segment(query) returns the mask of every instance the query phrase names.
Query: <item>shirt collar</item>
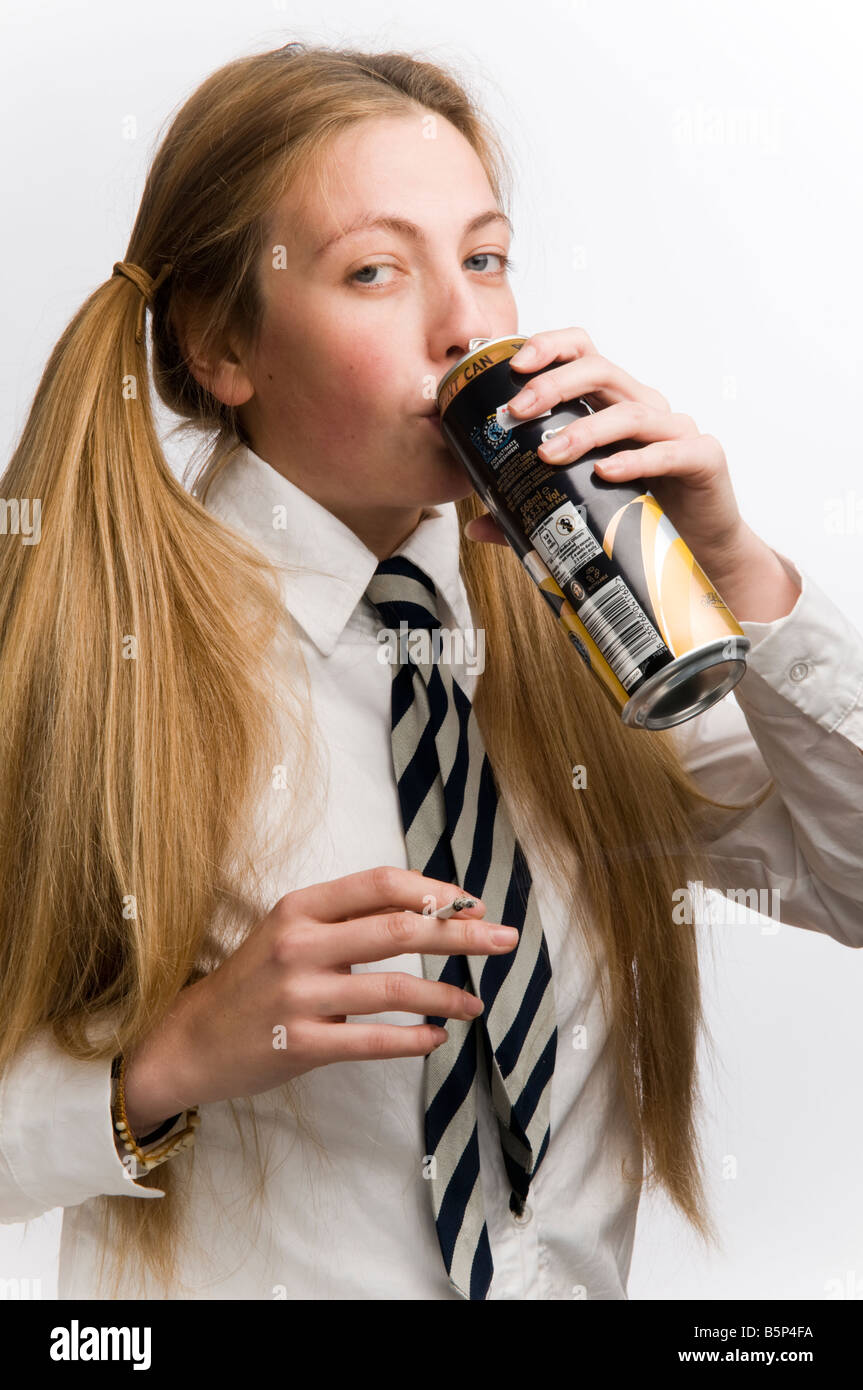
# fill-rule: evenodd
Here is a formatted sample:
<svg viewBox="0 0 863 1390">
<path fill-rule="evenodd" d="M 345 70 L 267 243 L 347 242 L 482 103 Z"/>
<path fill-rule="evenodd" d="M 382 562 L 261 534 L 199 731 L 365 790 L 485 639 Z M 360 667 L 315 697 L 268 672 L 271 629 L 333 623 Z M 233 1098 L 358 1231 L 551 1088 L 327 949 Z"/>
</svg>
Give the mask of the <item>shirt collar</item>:
<svg viewBox="0 0 863 1390">
<path fill-rule="evenodd" d="M 279 569 L 285 606 L 324 656 L 331 656 L 378 566 L 378 558 L 347 525 L 245 445 L 235 453 L 214 480 L 205 503 L 206 509 L 248 537 Z M 416 528 L 394 553 L 411 559 L 427 573 L 454 613 L 462 612 L 458 515 L 453 501 L 426 508 Z"/>
</svg>

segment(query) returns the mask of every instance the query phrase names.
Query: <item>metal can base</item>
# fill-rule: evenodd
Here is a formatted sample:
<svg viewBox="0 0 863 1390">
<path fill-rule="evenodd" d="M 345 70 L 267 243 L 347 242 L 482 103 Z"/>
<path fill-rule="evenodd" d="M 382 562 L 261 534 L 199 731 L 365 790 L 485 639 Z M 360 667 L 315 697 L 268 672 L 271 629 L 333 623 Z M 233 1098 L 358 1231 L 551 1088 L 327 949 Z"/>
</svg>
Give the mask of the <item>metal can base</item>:
<svg viewBox="0 0 863 1390">
<path fill-rule="evenodd" d="M 621 718 L 625 724 L 639 728 L 662 730 L 683 722 L 703 712 L 721 699 L 739 682 L 746 670 L 746 656 L 751 644 L 745 636 L 737 636 L 732 639 L 737 656 L 729 658 L 722 655 L 728 646 L 729 638 L 721 638 L 685 654 L 669 666 L 655 674 L 633 695 L 622 709 Z"/>
</svg>

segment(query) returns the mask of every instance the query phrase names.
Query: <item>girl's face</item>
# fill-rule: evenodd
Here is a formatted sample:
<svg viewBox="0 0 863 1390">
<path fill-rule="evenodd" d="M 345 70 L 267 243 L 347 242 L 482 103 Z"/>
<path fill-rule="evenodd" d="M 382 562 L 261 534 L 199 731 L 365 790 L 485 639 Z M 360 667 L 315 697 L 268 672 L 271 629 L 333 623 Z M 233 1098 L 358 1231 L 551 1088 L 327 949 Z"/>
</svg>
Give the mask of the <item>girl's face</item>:
<svg viewBox="0 0 863 1390">
<path fill-rule="evenodd" d="M 369 120 L 340 135 L 332 147 L 324 174 L 325 197 L 311 178 L 280 201 L 270 219 L 261 281 L 266 309 L 255 357 L 242 361 L 232 388 L 254 451 L 350 526 L 382 559 L 412 531 L 426 505 L 468 497 L 473 487 L 427 415 L 434 407 L 434 387 L 445 371 L 467 351 L 470 338 L 503 336 L 517 331 L 517 310 L 505 268 L 511 233 L 471 144 L 449 122 L 429 112 L 412 116 Z M 382 217 L 401 220 L 402 226 L 370 224 Z"/>
</svg>

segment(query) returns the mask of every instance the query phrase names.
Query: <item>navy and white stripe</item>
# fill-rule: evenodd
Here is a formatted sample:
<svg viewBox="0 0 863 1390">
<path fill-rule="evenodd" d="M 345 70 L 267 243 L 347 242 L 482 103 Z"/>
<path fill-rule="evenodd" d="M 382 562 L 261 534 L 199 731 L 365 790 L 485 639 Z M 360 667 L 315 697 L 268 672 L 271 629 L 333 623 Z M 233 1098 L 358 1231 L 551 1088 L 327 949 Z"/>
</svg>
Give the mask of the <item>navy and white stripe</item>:
<svg viewBox="0 0 863 1390">
<path fill-rule="evenodd" d="M 428 1019 L 447 1028 L 449 1039 L 425 1059 L 425 1154 L 435 1159 L 429 1184 L 439 1243 L 451 1284 L 467 1299 L 485 1300 L 492 1280 L 493 1265 L 482 1194 L 476 1112 L 478 1072 L 482 1068 L 496 1114 L 504 1163 L 511 1186 L 510 1208 L 517 1216 L 523 1212 L 531 1181 L 547 1151 L 550 1135 L 550 1093 L 557 1039 L 550 959 L 532 888 L 531 875 L 498 792 L 471 703 L 444 660 L 423 662 L 408 648 L 406 663 L 393 662 L 392 701 L 392 746 L 409 866 L 480 897 L 487 907 L 485 920 L 519 928 L 519 946 L 501 956 L 422 956 L 424 977 L 465 987 L 483 1000 L 485 1009 L 477 1020 Z M 365 593 L 387 629 L 439 629 L 436 585 L 420 568 L 403 555 L 381 560 Z"/>
</svg>

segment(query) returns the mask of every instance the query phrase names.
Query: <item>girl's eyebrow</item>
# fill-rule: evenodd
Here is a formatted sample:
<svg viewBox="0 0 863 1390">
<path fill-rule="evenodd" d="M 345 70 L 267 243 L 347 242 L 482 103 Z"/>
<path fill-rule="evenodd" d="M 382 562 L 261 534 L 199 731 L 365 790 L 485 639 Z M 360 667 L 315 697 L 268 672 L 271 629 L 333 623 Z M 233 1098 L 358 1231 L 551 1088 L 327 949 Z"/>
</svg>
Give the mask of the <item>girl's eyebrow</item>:
<svg viewBox="0 0 863 1390">
<path fill-rule="evenodd" d="M 405 236 L 421 244 L 427 243 L 427 237 L 419 226 L 397 215 L 371 212 L 359 216 L 342 231 L 336 233 L 317 246 L 313 253 L 312 259 L 317 259 L 340 241 L 358 231 L 374 227 L 380 227 Z M 513 234 L 513 226 L 508 216 L 498 209 L 492 209 L 477 215 L 466 224 L 463 230 L 464 236 L 494 221 L 503 221 Z"/>
</svg>

